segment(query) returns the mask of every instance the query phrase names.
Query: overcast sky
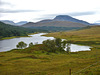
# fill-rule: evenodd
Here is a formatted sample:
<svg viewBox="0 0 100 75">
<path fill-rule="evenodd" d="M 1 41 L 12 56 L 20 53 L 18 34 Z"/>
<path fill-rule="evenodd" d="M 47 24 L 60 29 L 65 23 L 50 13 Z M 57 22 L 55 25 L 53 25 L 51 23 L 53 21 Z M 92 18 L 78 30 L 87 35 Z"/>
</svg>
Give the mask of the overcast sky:
<svg viewBox="0 0 100 75">
<path fill-rule="evenodd" d="M 55 16 L 60 15 L 69 15 L 75 18 L 89 22 L 89 23 L 100 22 L 100 0 L 0 0 L 0 20 L 11 20 L 15 22 L 22 21 L 30 21 L 35 22 L 45 19 L 53 19 Z"/>
</svg>

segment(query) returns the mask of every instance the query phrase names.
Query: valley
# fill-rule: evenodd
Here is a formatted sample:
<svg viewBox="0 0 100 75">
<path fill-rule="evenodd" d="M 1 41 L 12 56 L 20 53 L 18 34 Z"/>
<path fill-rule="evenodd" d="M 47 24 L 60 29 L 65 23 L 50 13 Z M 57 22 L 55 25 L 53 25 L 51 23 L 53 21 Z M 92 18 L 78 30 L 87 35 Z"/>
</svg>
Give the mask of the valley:
<svg viewBox="0 0 100 75">
<path fill-rule="evenodd" d="M 1 48 L 0 56 L 0 74 L 3 75 L 69 75 L 69 74 L 71 70 L 71 75 L 99 75 L 100 73 L 100 26 L 98 25 L 92 25 L 87 22 L 80 20 L 78 20 L 69 16 L 62 15 L 58 15 L 60 16 L 57 16 L 53 19 L 43 20 L 36 23 L 32 22 L 29 22 L 21 26 L 17 26 L 6 24 L 2 22 L 0 22 L 0 40 L 1 38 L 0 44 Z M 21 46 L 25 47 L 26 48 L 19 47 L 20 45 L 17 47 L 17 44 L 20 42 L 24 42 L 27 44 L 27 48 L 21 44 Z M 37 35 L 42 33 L 44 32 L 48 32 L 49 33 L 42 36 Z M 72 50 L 71 46 L 74 46 L 74 48 L 77 51 L 70 51 L 71 48 Z M 24 36 L 28 36 L 28 34 L 32 34 L 32 37 L 21 37 Z M 13 47 L 8 50 L 5 49 L 7 46 L 7 48 L 13 46 Z M 3 41 L 4 38 L 6 39 L 11 38 L 8 40 L 4 40 Z M 46 39 L 50 39 L 51 36 L 52 38 L 53 39 L 49 40 Z M 66 39 L 63 41 L 61 41 L 61 39 Z M 55 37 L 55 40 L 53 40 L 54 38 L 52 37 Z M 10 41 L 11 44 L 9 44 L 9 41 Z M 40 43 L 36 43 L 34 42 L 38 42 L 37 41 Z M 2 42 L 5 41 L 4 44 Z M 31 43 L 31 47 L 29 44 Z M 35 43 L 34 45 L 32 42 L 34 43 Z M 77 47 L 76 45 L 74 44 L 77 44 Z M 1 47 L 4 47 L 5 48 L 2 48 Z M 66 48 L 66 50 L 63 49 Z M 37 33 L 39 34 L 34 34 Z M 8 41 L 8 45 L 7 42 L 7 41 Z M 85 48 L 82 47 L 84 46 Z"/>
</svg>

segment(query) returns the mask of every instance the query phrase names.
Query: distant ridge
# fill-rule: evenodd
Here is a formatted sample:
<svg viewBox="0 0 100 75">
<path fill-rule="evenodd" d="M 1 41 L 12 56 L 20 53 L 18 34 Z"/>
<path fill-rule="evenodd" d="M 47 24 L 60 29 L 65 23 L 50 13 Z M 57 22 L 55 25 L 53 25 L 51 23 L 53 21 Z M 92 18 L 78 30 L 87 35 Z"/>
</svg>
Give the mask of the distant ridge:
<svg viewBox="0 0 100 75">
<path fill-rule="evenodd" d="M 13 21 L 7 20 L 0 20 L 2 22 L 6 24 L 15 25 L 16 25 Z"/>
<path fill-rule="evenodd" d="M 8 24 L 18 26 L 28 23 L 27 21 L 22 21 L 15 23 L 13 21 L 7 20 L 0 20 L 2 22 L 6 24 Z"/>
<path fill-rule="evenodd" d="M 16 25 L 20 26 L 21 25 L 28 23 L 27 21 L 19 21 L 21 22 L 17 22 Z"/>
<path fill-rule="evenodd" d="M 100 25 L 100 23 L 92 23 L 95 25 Z"/>
</svg>

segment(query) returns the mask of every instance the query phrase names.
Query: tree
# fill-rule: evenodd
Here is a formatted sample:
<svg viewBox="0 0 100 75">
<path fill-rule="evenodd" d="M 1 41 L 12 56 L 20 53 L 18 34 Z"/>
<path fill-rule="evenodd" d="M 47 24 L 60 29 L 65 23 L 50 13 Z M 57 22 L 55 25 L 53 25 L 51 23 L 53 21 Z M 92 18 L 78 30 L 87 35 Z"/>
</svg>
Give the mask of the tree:
<svg viewBox="0 0 100 75">
<path fill-rule="evenodd" d="M 57 47 L 61 47 L 61 43 L 63 42 L 60 41 L 63 41 L 59 38 L 55 38 L 55 42 Z"/>
<path fill-rule="evenodd" d="M 65 40 L 63 41 L 62 42 L 62 47 L 65 48 L 66 48 L 67 41 Z"/>
<path fill-rule="evenodd" d="M 69 55 L 70 52 L 70 45 L 72 44 L 68 43 L 67 42 L 67 46 L 66 50 Z"/>
<path fill-rule="evenodd" d="M 22 41 L 20 42 L 16 45 L 17 48 L 22 49 L 27 47 L 27 44 Z"/>
<path fill-rule="evenodd" d="M 29 45 L 29 47 L 32 47 L 33 45 L 32 41 Z"/>
<path fill-rule="evenodd" d="M 56 52 L 55 41 L 53 40 L 48 40 L 50 39 L 43 41 L 43 44 L 48 48 L 48 52 L 54 52 L 55 53 Z"/>
</svg>

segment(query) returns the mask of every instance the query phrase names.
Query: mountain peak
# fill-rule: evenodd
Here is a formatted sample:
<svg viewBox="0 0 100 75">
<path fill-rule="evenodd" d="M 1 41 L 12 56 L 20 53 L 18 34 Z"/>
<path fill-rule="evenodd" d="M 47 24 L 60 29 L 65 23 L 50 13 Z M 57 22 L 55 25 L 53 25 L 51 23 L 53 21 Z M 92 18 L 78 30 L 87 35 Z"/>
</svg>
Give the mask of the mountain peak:
<svg viewBox="0 0 100 75">
<path fill-rule="evenodd" d="M 59 15 L 54 18 L 54 20 L 60 21 L 58 20 L 62 21 L 65 21 L 70 19 L 74 19 L 70 16 L 68 15 Z"/>
<path fill-rule="evenodd" d="M 73 22 L 80 23 L 88 25 L 90 25 L 88 22 L 76 19 L 68 15 L 59 15 L 57 16 L 52 20 L 57 21 L 68 21 Z"/>
</svg>

